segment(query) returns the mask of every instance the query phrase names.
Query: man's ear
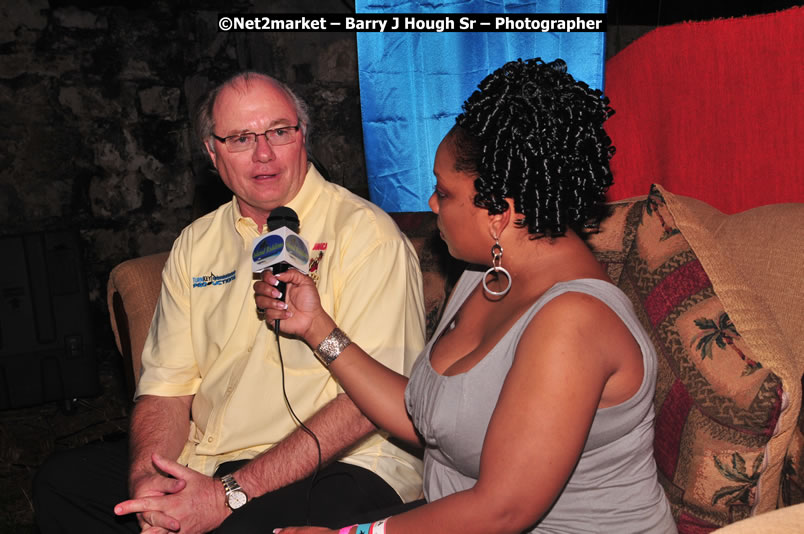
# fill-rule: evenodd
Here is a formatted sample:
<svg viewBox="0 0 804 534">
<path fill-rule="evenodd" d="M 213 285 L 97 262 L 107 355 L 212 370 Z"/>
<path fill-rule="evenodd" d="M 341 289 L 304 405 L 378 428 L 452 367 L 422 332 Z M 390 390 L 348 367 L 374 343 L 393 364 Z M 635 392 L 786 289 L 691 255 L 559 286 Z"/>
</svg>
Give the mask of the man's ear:
<svg viewBox="0 0 804 534">
<path fill-rule="evenodd" d="M 514 212 L 514 206 L 513 199 L 505 199 L 508 205 L 508 209 L 504 212 L 500 214 L 489 215 L 489 230 L 490 234 L 493 239 L 498 239 L 507 226 L 511 223 L 511 218 Z"/>
<path fill-rule="evenodd" d="M 208 141 L 205 141 L 204 145 L 211 160 L 214 166 L 217 168 L 216 158 L 216 154 L 211 144 L 211 140 L 206 140 Z"/>
</svg>

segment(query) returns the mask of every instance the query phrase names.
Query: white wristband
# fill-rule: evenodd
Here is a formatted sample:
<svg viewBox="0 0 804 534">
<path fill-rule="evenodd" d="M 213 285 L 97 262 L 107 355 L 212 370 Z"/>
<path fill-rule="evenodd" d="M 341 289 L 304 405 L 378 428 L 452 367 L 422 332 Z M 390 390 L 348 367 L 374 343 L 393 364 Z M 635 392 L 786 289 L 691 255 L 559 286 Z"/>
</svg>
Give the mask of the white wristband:
<svg viewBox="0 0 804 534">
<path fill-rule="evenodd" d="M 385 527 L 387 523 L 390 518 L 387 518 L 377 521 L 372 524 L 370 534 L 385 534 Z"/>
</svg>

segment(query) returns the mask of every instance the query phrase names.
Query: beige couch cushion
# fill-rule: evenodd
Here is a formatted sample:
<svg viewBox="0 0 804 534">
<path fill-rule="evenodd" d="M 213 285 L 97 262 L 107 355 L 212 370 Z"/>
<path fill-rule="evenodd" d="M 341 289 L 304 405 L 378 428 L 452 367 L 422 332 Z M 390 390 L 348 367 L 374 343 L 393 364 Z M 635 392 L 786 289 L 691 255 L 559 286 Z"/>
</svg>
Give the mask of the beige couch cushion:
<svg viewBox="0 0 804 534">
<path fill-rule="evenodd" d="M 759 494 L 754 513 L 766 512 L 802 497 L 793 490 L 801 487 L 802 475 L 801 396 L 801 378 L 804 371 L 804 279 L 800 272 L 804 257 L 804 204 L 777 204 L 756 208 L 732 215 L 726 215 L 701 201 L 663 191 L 667 207 L 706 271 L 736 327 L 746 342 L 781 379 L 791 408 L 782 412 L 776 431 L 766 449 L 764 471 L 758 487 Z"/>
<path fill-rule="evenodd" d="M 804 531 L 804 504 L 799 504 L 764 513 L 760 516 L 749 518 L 716 530 L 714 534 L 792 534 Z"/>
<path fill-rule="evenodd" d="M 783 410 L 773 437 L 767 445 L 755 513 L 764 512 L 791 503 L 791 487 L 801 486 L 802 470 L 801 430 L 798 425 L 802 400 L 801 378 L 804 371 L 804 277 L 800 272 L 804 257 L 804 204 L 778 204 L 759 207 L 729 216 L 698 200 L 673 194 L 660 188 L 670 214 L 699 259 L 736 328 L 749 348 L 781 378 L 790 409 Z M 794 482 L 785 477 L 796 477 Z"/>
<path fill-rule="evenodd" d="M 752 283 L 733 275 L 735 264 L 728 258 L 709 261 L 711 256 L 728 253 L 707 245 L 702 259 L 687 237 L 699 244 L 701 236 L 686 235 L 693 219 L 680 214 L 681 225 L 665 200 L 665 195 L 681 207 L 686 201 L 656 187 L 646 199 L 636 199 L 623 219 L 636 228 L 617 283 L 634 303 L 638 315 L 651 336 L 659 354 L 659 375 L 657 379 L 655 453 L 662 482 L 681 533 L 703 533 L 749 516 L 754 513 L 776 508 L 787 450 L 800 406 L 800 383 L 790 381 L 797 371 L 783 332 L 774 315 L 754 293 Z M 744 307 L 754 311 L 753 323 L 746 323 Z M 699 227 L 699 234 L 707 234 L 708 227 Z M 615 242 L 621 239 L 614 235 L 605 241 Z M 628 228 L 619 234 L 630 235 Z"/>
<path fill-rule="evenodd" d="M 804 355 L 804 276 L 801 271 L 804 264 L 804 204 L 777 204 L 759 207 L 732 215 L 727 215 L 701 201 L 692 198 L 674 195 L 665 191 L 667 205 L 679 227 L 700 259 L 722 299 L 739 316 L 738 323 L 750 319 L 741 315 L 743 308 L 738 304 L 744 297 L 743 287 L 750 286 L 751 293 L 761 301 L 775 318 L 794 354 Z M 756 298 L 749 300 L 754 307 Z"/>
<path fill-rule="evenodd" d="M 128 393 L 132 395 L 140 374 L 141 355 L 160 292 L 161 282 L 161 273 L 168 256 L 168 251 L 123 261 L 111 271 L 107 287 L 107 302 L 111 320 L 111 324 L 117 345 L 125 361 L 126 379 Z"/>
<path fill-rule="evenodd" d="M 618 284 L 629 253 L 632 247 L 638 223 L 641 216 L 641 210 L 645 197 L 644 196 L 607 203 L 607 212 L 598 229 L 590 229 L 586 236 L 587 243 L 590 247 L 598 260 L 606 269 L 609 276 L 614 284 Z"/>
</svg>

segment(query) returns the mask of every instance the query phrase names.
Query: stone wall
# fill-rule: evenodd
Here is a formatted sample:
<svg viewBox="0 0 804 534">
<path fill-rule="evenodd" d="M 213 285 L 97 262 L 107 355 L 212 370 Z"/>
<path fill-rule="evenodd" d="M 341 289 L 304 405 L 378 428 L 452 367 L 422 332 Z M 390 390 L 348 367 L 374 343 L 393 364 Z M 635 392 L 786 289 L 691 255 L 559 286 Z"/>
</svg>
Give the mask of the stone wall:
<svg viewBox="0 0 804 534">
<path fill-rule="evenodd" d="M 241 69 L 262 70 L 288 82 L 311 105 L 313 152 L 333 180 L 364 196 L 368 193 L 362 149 L 355 35 L 351 33 L 222 33 L 217 30 L 217 13 L 321 12 L 323 3 L 310 0 L 234 0 L 226 2 L 113 1 L 93 0 L 0 0 L 0 199 L 0 235 L 68 228 L 80 231 L 92 305 L 101 344 L 112 346 L 105 309 L 105 288 L 109 270 L 124 259 L 169 249 L 178 232 L 191 220 L 231 198 L 213 171 L 194 133 L 190 110 L 209 87 Z M 329 1 L 325 11 L 335 12 L 349 9 L 348 2 Z"/>
</svg>

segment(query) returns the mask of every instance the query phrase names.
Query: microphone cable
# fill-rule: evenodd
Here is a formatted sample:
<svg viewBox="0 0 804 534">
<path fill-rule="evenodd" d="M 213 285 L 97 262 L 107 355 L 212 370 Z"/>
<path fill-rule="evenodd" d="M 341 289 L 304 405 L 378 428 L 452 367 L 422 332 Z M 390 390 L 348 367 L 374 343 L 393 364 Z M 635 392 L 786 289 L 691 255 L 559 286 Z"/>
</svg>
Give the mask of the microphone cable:
<svg viewBox="0 0 804 534">
<path fill-rule="evenodd" d="M 274 320 L 274 328 L 276 339 L 278 354 L 280 362 L 282 391 L 285 403 L 293 419 L 299 426 L 302 430 L 312 437 L 315 442 L 317 450 L 317 463 L 310 480 L 310 484 L 307 490 L 306 501 L 306 510 L 305 514 L 307 526 L 310 526 L 310 515 L 312 492 L 314 486 L 322 465 L 322 454 L 320 442 L 315 433 L 304 424 L 294 411 L 290 402 L 286 391 L 284 362 L 281 350 L 280 335 L 280 328 L 279 330 L 280 319 Z"/>
<path fill-rule="evenodd" d="M 289 411 L 293 419 L 300 427 L 305 432 L 312 437 L 316 444 L 318 457 L 317 464 L 310 479 L 310 483 L 306 495 L 306 503 L 305 520 L 307 525 L 312 527 L 310 513 L 312 505 L 312 491 L 317 483 L 334 476 L 341 476 L 344 474 L 336 473 L 332 473 L 319 478 L 320 472 L 322 465 L 322 454 L 320 442 L 318 438 L 314 432 L 306 426 L 296 414 L 291 405 L 286 391 L 284 363 L 281 348 L 279 330 L 279 326 L 280 320 L 274 320 L 274 330 L 276 339 L 281 371 L 281 380 L 284 400 Z M 357 488 L 365 495 L 367 499 L 373 499 L 373 496 L 360 485 L 355 477 L 348 473 L 345 475 L 354 481 Z"/>
</svg>

